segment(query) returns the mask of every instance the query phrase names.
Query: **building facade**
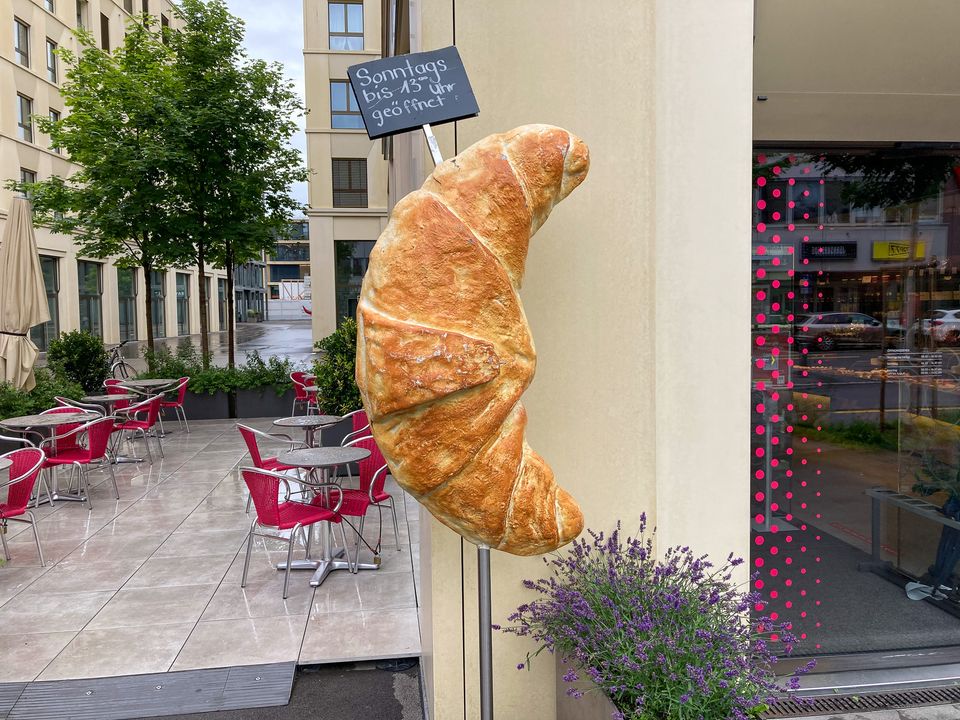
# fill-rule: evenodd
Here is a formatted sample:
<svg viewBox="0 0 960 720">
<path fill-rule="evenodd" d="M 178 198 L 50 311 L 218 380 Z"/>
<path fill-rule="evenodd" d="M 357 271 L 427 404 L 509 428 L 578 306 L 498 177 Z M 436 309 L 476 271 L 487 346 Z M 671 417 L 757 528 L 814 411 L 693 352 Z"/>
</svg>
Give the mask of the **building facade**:
<svg viewBox="0 0 960 720">
<path fill-rule="evenodd" d="M 49 146 L 49 138 L 40 133 L 30 116 L 44 115 L 57 119 L 68 112 L 59 93 L 65 70 L 54 51 L 60 47 L 76 51 L 78 46 L 71 31 L 81 26 L 93 34 L 100 48 L 113 49 L 123 41 L 124 28 L 134 14 L 150 12 L 165 26 L 177 26 L 170 0 L 14 0 L 0 4 L 0 27 L 4 28 L 0 57 L 0 175 L 3 180 L 42 180 L 54 175 L 68 177 L 76 168 L 65 154 Z M 37 228 L 36 235 L 50 307 L 51 322 L 33 329 L 32 336 L 42 351 L 58 333 L 84 328 L 102 337 L 106 343 L 146 338 L 147 321 L 152 323 L 157 337 L 184 335 L 200 332 L 198 273 L 194 268 L 156 272 L 146 279 L 141 268 L 118 268 L 112 261 L 79 256 L 72 237 Z M 250 274 L 250 286 L 238 288 L 237 303 L 243 310 L 243 320 L 254 319 L 247 309 L 256 309 L 262 319 L 265 306 L 262 262 L 237 270 L 244 277 Z M 206 279 L 211 331 L 226 329 L 225 312 L 226 273 L 209 267 Z M 0 228 L 6 221 L 13 193 L 0 187 Z M 153 293 L 154 317 L 146 318 L 145 293 Z"/>
<path fill-rule="evenodd" d="M 387 164 L 384 157 L 384 142 L 369 140 L 347 79 L 347 67 L 378 58 L 381 54 L 381 3 L 377 0 L 304 0 L 304 59 L 307 107 L 311 110 L 306 119 L 307 157 L 310 172 L 307 219 L 309 231 L 310 290 L 314 339 L 318 340 L 332 332 L 341 318 L 355 316 L 356 303 L 369 252 L 386 223 L 387 211 Z"/>
<path fill-rule="evenodd" d="M 278 240 L 274 249 L 266 255 L 266 266 L 268 293 L 268 318 L 276 320 L 298 320 L 309 319 L 312 300 L 310 291 L 311 285 L 310 245 L 309 222 L 305 219 L 295 219 L 290 222 L 287 236 Z"/>
</svg>

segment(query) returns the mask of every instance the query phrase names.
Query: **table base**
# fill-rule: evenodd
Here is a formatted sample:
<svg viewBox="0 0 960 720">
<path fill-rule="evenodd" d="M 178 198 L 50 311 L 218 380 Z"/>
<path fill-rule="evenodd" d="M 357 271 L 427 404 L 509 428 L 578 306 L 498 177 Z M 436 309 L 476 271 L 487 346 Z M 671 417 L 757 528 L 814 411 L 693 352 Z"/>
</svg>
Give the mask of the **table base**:
<svg viewBox="0 0 960 720">
<path fill-rule="evenodd" d="M 333 558 L 329 560 L 312 560 L 308 559 L 291 561 L 290 571 L 305 570 L 313 570 L 314 573 L 310 580 L 310 585 L 317 588 L 331 572 L 338 570 L 351 570 L 351 565 L 348 560 L 339 559 L 344 556 L 345 552 L 342 548 L 335 552 Z M 378 570 L 380 565 L 372 563 L 360 563 L 357 570 Z M 276 570 L 286 570 L 287 565 L 284 561 L 276 564 Z"/>
</svg>

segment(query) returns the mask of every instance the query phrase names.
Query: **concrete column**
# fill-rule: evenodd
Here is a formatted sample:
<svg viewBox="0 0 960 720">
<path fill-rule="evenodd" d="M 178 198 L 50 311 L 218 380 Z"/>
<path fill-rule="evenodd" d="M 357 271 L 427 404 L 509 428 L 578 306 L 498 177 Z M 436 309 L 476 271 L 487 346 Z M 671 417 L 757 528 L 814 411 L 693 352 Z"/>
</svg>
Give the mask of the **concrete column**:
<svg viewBox="0 0 960 720">
<path fill-rule="evenodd" d="M 421 50 L 457 43 L 481 109 L 480 116 L 437 131 L 445 158 L 486 135 L 534 121 L 561 125 L 582 137 L 591 148 L 592 169 L 585 183 L 559 206 L 531 243 L 522 296 L 538 352 L 538 374 L 523 399 L 529 413 L 528 441 L 552 466 L 559 482 L 580 501 L 589 528 L 608 530 L 620 519 L 626 532 L 635 532 L 642 512 L 661 528 L 660 545 L 683 543 L 719 558 L 748 552 L 749 259 L 751 112 L 752 4 L 749 0 L 712 3 L 701 0 L 611 0 L 601 3 L 560 2 L 547 7 L 532 0 L 491 0 L 482 3 L 422 0 Z M 437 522 L 423 522 L 422 555 L 424 559 L 422 629 L 430 711 L 432 718 L 479 717 L 475 549 Z M 555 665 L 547 655 L 536 658 L 531 671 L 515 669 L 534 645 L 499 633 L 493 640 L 497 717 L 556 718 Z M 542 560 L 495 553 L 493 559 L 494 623 L 531 597 L 520 580 L 544 574 Z"/>
</svg>

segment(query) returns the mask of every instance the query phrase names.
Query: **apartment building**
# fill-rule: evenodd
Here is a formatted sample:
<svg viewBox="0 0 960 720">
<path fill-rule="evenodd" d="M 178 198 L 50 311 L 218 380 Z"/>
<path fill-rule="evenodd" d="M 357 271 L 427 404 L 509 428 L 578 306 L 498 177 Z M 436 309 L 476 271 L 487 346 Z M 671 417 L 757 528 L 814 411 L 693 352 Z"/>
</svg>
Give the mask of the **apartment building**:
<svg viewBox="0 0 960 720">
<path fill-rule="evenodd" d="M 304 0 L 304 57 L 307 107 L 311 110 L 306 119 L 307 158 L 310 171 L 307 219 L 308 224 L 313 332 L 315 341 L 331 333 L 340 319 L 355 316 L 356 304 L 369 253 L 387 220 L 387 164 L 384 158 L 384 142 L 368 140 L 358 106 L 347 81 L 347 67 L 381 57 L 380 0 Z"/>
<path fill-rule="evenodd" d="M 67 156 L 49 146 L 49 138 L 40 133 L 31 117 L 44 114 L 56 119 L 68 112 L 59 93 L 65 70 L 54 51 L 61 46 L 76 51 L 78 46 L 71 32 L 80 26 L 93 34 L 99 47 L 110 50 L 122 42 L 125 27 L 135 13 L 150 12 L 165 26 L 177 24 L 170 0 L 9 0 L 0 4 L 0 127 L 0 180 L 41 180 L 53 175 L 68 176 L 76 169 Z M 120 269 L 110 261 L 79 255 L 72 237 L 35 229 L 50 306 L 51 322 L 33 329 L 32 337 L 42 351 L 58 333 L 83 328 L 101 336 L 107 343 L 146 338 L 145 295 L 150 291 L 154 299 L 152 323 L 156 337 L 184 335 L 200 332 L 199 281 L 195 268 L 152 273 L 148 279 L 140 268 Z M 264 306 L 263 263 L 242 268 L 243 274 L 260 272 L 237 291 L 238 315 L 241 320 L 262 318 Z M 206 278 L 209 302 L 209 328 L 214 331 L 226 328 L 226 273 L 210 268 Z M 0 187 L 0 229 L 6 220 L 13 194 Z"/>
</svg>

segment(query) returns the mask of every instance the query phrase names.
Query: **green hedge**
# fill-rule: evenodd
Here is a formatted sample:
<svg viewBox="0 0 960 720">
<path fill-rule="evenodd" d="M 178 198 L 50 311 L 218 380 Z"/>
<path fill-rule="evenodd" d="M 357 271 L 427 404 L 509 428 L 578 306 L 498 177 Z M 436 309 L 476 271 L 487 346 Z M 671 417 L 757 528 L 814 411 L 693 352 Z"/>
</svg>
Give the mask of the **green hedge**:
<svg viewBox="0 0 960 720">
<path fill-rule="evenodd" d="M 359 409 L 362 405 L 359 390 L 356 384 L 355 371 L 357 336 L 357 325 L 355 320 L 349 318 L 342 321 L 335 332 L 316 343 L 315 348 L 323 353 L 322 357 L 314 363 L 317 389 L 317 402 L 322 412 L 340 415 Z"/>
<path fill-rule="evenodd" d="M 79 330 L 61 334 L 50 342 L 46 357 L 48 366 L 55 368 L 66 378 L 80 385 L 89 393 L 94 393 L 102 389 L 103 381 L 109 376 L 110 370 L 109 360 L 102 339 L 88 332 Z"/>
<path fill-rule="evenodd" d="M 175 351 L 163 346 L 154 351 L 145 350 L 144 354 L 149 370 L 138 377 L 147 378 L 169 378 L 190 377 L 188 389 L 195 394 L 214 394 L 218 392 L 230 393 L 239 390 L 258 390 L 270 387 L 280 396 L 293 387 L 289 374 L 298 368 L 289 358 L 273 357 L 264 360 L 257 351 L 247 354 L 245 361 L 233 369 L 211 365 L 205 369 L 202 355 L 188 338 L 180 341 Z"/>
<path fill-rule="evenodd" d="M 47 368 L 36 368 L 35 375 L 37 384 L 33 390 L 25 392 L 7 383 L 0 383 L 0 418 L 5 418 L 36 414 L 56 406 L 55 396 L 62 396 L 78 400 L 86 394 L 82 386 L 63 375 L 62 370 Z"/>
</svg>

